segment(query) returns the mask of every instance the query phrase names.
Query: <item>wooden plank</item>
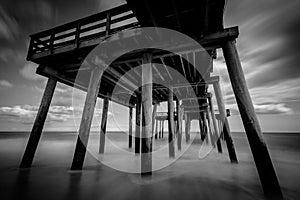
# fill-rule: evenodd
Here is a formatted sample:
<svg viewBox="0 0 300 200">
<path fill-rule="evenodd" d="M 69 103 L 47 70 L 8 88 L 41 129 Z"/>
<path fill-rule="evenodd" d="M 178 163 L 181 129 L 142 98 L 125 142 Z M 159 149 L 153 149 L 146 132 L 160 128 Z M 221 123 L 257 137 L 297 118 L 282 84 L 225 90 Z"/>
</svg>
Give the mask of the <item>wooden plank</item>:
<svg viewBox="0 0 300 200">
<path fill-rule="evenodd" d="M 160 56 L 160 60 L 162 63 L 170 79 L 170 80 L 174 80 L 173 79 L 168 69 L 168 67 L 165 63 L 163 58 L 161 57 Z"/>
<path fill-rule="evenodd" d="M 44 31 L 31 35 L 31 37 L 45 37 L 49 35 L 54 32 L 55 33 L 56 33 L 68 30 L 69 29 L 75 28 L 78 23 L 82 24 L 83 25 L 90 23 L 97 22 L 95 21 L 100 21 L 101 19 L 105 19 L 107 13 L 111 13 L 111 15 L 114 15 L 121 14 L 121 13 L 129 11 L 130 9 L 127 4 L 124 4 L 117 7 L 98 13 L 91 15 L 87 17 L 82 18 L 75 21 L 70 22 Z"/>
<path fill-rule="evenodd" d="M 156 72 L 162 81 L 164 81 L 165 80 L 163 76 L 161 74 L 157 68 L 155 64 L 153 64 L 153 68 Z"/>
<path fill-rule="evenodd" d="M 215 33 L 207 34 L 206 36 L 202 37 L 197 40 L 199 44 L 203 46 L 205 49 L 216 48 L 220 48 L 222 42 L 230 40 L 238 37 L 239 33 L 238 27 L 231 27 Z M 91 37 L 85 37 L 87 38 L 82 37 L 78 48 L 92 47 L 97 45 L 102 42 L 108 43 L 122 39 L 128 39 L 132 38 L 137 37 L 143 34 L 142 30 L 138 29 L 133 29 L 131 30 L 127 30 L 125 35 L 124 32 L 117 33 L 108 38 L 104 41 L 104 37 L 96 37 L 97 35 L 95 34 Z M 197 47 L 187 43 L 181 45 L 171 46 L 167 47 L 169 51 L 173 52 L 177 49 L 187 48 L 192 49 Z M 49 50 L 41 53 L 35 54 L 29 54 L 28 60 L 33 61 L 39 58 L 52 54 Z M 69 46 L 71 47 L 65 48 L 58 48 L 53 51 L 53 54 L 57 54 L 69 51 L 74 50 L 74 45 Z M 115 62 L 118 64 L 128 62 L 128 59 L 125 61 Z M 153 56 L 153 59 L 159 58 L 162 56 L 160 55 L 156 56 Z M 161 46 L 165 46 L 165 44 L 161 44 Z M 165 48 L 159 48 L 162 49 L 167 49 Z"/>
<path fill-rule="evenodd" d="M 102 117 L 101 122 L 100 138 L 99 153 L 100 154 L 104 154 L 105 145 L 106 133 L 106 127 L 108 114 L 109 100 L 108 98 L 104 98 L 103 101 Z"/>
<path fill-rule="evenodd" d="M 42 133 L 43 128 L 47 115 L 51 102 L 54 92 L 56 87 L 57 81 L 55 78 L 49 78 L 46 86 L 44 92 L 40 105 L 34 124 L 32 129 L 30 135 L 22 160 L 20 166 L 20 168 L 27 168 L 31 167 L 36 150 Z"/>
<path fill-rule="evenodd" d="M 87 88 L 84 83 L 77 80 L 76 81 L 72 78 L 68 77 L 63 73 L 53 68 L 41 65 L 37 68 L 37 69 L 36 73 L 43 76 L 50 77 L 54 77 L 62 83 L 67 85 L 71 87 L 74 87 L 82 91 L 87 91 Z M 105 95 L 100 93 L 99 95 L 98 93 L 98 97 L 102 98 L 109 97 L 111 101 L 112 101 L 121 105 L 123 105 L 129 107 L 134 107 L 134 105 L 129 103 L 114 96 L 110 97 L 109 95 Z"/>
<path fill-rule="evenodd" d="M 214 90 L 216 97 L 218 108 L 220 115 L 221 119 L 220 119 L 223 123 L 223 128 L 222 128 L 228 151 L 229 157 L 232 163 L 236 163 L 238 162 L 237 158 L 233 141 L 230 133 L 230 129 L 228 121 L 226 114 L 225 106 L 219 82 L 213 84 Z"/>
<path fill-rule="evenodd" d="M 182 67 L 183 75 L 186 79 L 187 78 L 185 70 L 185 65 L 184 67 L 183 59 L 182 55 L 180 55 L 181 69 Z"/>
<path fill-rule="evenodd" d="M 96 67 L 91 71 L 91 75 L 90 79 L 84 107 L 81 120 L 76 146 L 72 164 L 71 169 L 72 170 L 81 170 L 82 168 L 86 152 L 86 149 L 88 142 L 93 115 L 99 89 L 100 85 L 100 82 L 102 71 L 100 67 Z"/>
<path fill-rule="evenodd" d="M 133 109 L 131 106 L 129 109 L 129 137 L 128 144 L 129 148 L 132 148 L 132 119 Z"/>
<path fill-rule="evenodd" d="M 151 60 L 152 62 L 151 54 L 143 54 L 142 76 L 142 126 L 142 130 L 141 157 L 141 175 L 143 176 L 152 174 L 152 132 L 153 128 L 152 123 L 152 83 L 153 83 L 152 78 L 152 67 Z"/>
<path fill-rule="evenodd" d="M 223 44 L 223 52 L 231 82 L 241 116 L 245 129 L 246 133 L 250 146 L 254 159 L 258 172 L 263 189 L 266 196 L 271 199 L 283 199 L 283 197 L 279 183 L 268 151 L 267 146 L 264 140 L 258 119 L 256 115 L 252 101 L 249 93 L 244 75 L 238 53 L 236 48 L 235 41 L 228 41 Z"/>
</svg>

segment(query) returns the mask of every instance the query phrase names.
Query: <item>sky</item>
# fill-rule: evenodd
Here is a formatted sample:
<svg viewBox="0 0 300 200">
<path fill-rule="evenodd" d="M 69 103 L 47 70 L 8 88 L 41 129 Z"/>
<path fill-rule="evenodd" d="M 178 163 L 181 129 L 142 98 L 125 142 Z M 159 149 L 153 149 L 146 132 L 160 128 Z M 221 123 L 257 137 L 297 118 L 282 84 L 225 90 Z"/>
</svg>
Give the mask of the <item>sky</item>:
<svg viewBox="0 0 300 200">
<path fill-rule="evenodd" d="M 249 90 L 263 131 L 268 132 L 300 132 L 300 43 L 300 1 L 290 0 L 283 1 L 277 0 L 229 0 L 226 9 L 224 20 L 225 27 L 240 26 L 240 35 L 237 41 L 237 45 Z M 36 64 L 26 61 L 26 57 L 29 41 L 29 35 L 68 22 L 90 15 L 121 4 L 123 0 L 0 0 L 0 131 L 26 131 L 31 130 L 47 79 L 35 74 Z M 44 129 L 50 131 L 72 131 L 77 130 L 81 115 L 84 98 L 83 93 L 58 83 L 48 115 Z M 232 131 L 244 131 L 229 80 L 222 53 L 218 50 L 218 57 L 215 61 L 214 73 L 221 76 L 223 92 L 227 108 L 231 109 L 233 115 L 229 119 Z M 110 102 L 110 107 L 107 128 L 109 130 L 128 130 L 128 108 Z M 102 100 L 98 100 L 92 130 L 99 130 L 99 124 L 101 116 Z M 197 130 L 197 123 L 193 122 L 192 130 Z M 164 103 L 158 110 L 167 109 Z"/>
</svg>

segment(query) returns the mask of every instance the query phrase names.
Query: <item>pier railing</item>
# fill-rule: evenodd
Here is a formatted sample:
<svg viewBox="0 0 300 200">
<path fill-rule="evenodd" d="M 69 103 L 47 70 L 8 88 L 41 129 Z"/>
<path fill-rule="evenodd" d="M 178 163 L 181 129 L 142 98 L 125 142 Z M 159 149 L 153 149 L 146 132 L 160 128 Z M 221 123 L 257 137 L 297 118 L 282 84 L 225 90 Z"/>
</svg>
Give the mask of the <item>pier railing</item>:
<svg viewBox="0 0 300 200">
<path fill-rule="evenodd" d="M 104 39 L 110 35 L 123 30 L 131 28 L 135 28 L 139 26 L 138 22 L 134 15 L 126 3 L 115 8 L 98 13 L 75 21 L 62 25 L 56 27 L 48 30 L 37 33 L 30 36 L 30 44 L 28 53 L 27 60 L 32 60 L 34 55 L 44 53 L 46 57 L 46 55 L 50 55 L 54 53 L 57 49 L 64 48 L 68 47 L 68 51 L 73 48 L 75 49 L 80 48 L 80 44 L 83 42 L 99 38 L 103 38 Z"/>
</svg>

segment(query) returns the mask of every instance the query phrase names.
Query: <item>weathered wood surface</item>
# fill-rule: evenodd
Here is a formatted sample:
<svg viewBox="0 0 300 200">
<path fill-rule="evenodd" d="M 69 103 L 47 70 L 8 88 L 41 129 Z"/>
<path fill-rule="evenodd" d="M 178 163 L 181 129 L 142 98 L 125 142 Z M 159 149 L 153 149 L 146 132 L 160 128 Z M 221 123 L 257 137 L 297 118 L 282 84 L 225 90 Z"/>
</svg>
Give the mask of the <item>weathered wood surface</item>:
<svg viewBox="0 0 300 200">
<path fill-rule="evenodd" d="M 156 104 L 153 105 L 152 120 L 152 136 L 156 135 L 155 134 L 155 121 L 157 113 L 157 109 L 158 105 Z"/>
<path fill-rule="evenodd" d="M 105 147 L 106 133 L 106 129 L 108 113 L 109 101 L 108 97 L 107 99 L 106 97 L 103 101 L 102 117 L 101 122 L 100 139 L 99 152 L 100 154 L 104 154 Z"/>
<path fill-rule="evenodd" d="M 220 138 L 220 135 L 217 122 L 215 114 L 213 105 L 212 100 L 212 96 L 211 96 L 209 97 L 208 98 L 208 99 L 210 111 L 212 118 L 214 133 L 214 143 L 215 141 L 217 145 L 217 149 L 219 153 L 222 153 L 222 146 L 219 136 Z"/>
<path fill-rule="evenodd" d="M 21 162 L 20 167 L 21 168 L 27 168 L 31 167 L 36 150 L 41 136 L 44 125 L 50 105 L 56 87 L 57 81 L 55 78 L 49 78 L 46 86 L 44 92 L 40 105 L 34 124 L 27 144 L 26 149 Z"/>
<path fill-rule="evenodd" d="M 183 109 L 185 109 L 181 107 L 180 102 L 179 100 L 176 101 L 177 113 L 177 144 L 178 150 L 181 150 L 182 146 L 182 131 L 183 115 Z"/>
<path fill-rule="evenodd" d="M 186 143 L 188 143 L 190 139 L 190 132 L 191 120 L 189 115 L 187 114 L 185 114 L 185 133 Z"/>
<path fill-rule="evenodd" d="M 263 189 L 266 196 L 271 199 L 283 199 L 283 197 L 279 183 L 268 151 L 267 146 L 264 140 L 258 119 L 256 115 L 252 101 L 249 93 L 244 75 L 238 53 L 236 48 L 235 41 L 228 41 L 223 44 L 223 52 L 227 67 L 232 86 L 244 126 L 258 172 Z"/>
<path fill-rule="evenodd" d="M 211 144 L 214 148 L 215 146 L 215 139 L 213 131 L 212 122 L 211 116 L 209 110 L 209 109 L 208 107 L 206 111 L 207 117 L 208 126 L 209 130 L 209 133 Z"/>
<path fill-rule="evenodd" d="M 158 137 L 158 127 L 159 121 L 157 120 L 155 120 L 155 139 L 159 138 Z"/>
<path fill-rule="evenodd" d="M 200 135 L 201 139 L 203 142 L 206 136 L 206 131 L 207 131 L 205 126 L 204 117 L 204 113 L 203 111 L 199 113 L 199 119 Z"/>
<path fill-rule="evenodd" d="M 168 125 L 169 131 L 168 135 L 169 149 L 169 156 L 170 158 L 174 158 L 175 156 L 175 147 L 174 142 L 175 144 L 174 127 L 174 111 L 173 92 L 173 88 L 169 88 L 168 95 Z"/>
<path fill-rule="evenodd" d="M 102 71 L 99 67 L 95 67 L 91 72 L 88 89 L 86 96 L 82 117 L 80 125 L 79 132 L 75 149 L 75 151 L 71 168 L 71 170 L 81 170 L 83 165 L 84 160 L 89 137 L 91 125 L 97 98 L 98 93 L 100 85 L 100 82 Z"/>
<path fill-rule="evenodd" d="M 129 134 L 128 147 L 131 148 L 132 148 L 132 123 L 133 109 L 131 106 L 129 109 Z"/>
<path fill-rule="evenodd" d="M 161 123 L 161 138 L 165 137 L 164 136 L 164 120 L 162 120 Z"/>
<path fill-rule="evenodd" d="M 153 131 L 152 120 L 153 116 L 152 115 L 152 82 L 153 84 L 152 77 L 152 67 L 151 60 L 152 62 L 151 54 L 143 54 L 142 79 L 142 129 L 141 158 L 141 174 L 144 175 L 151 175 L 152 173 L 152 129 Z M 156 105 L 155 108 L 156 110 Z"/>
<path fill-rule="evenodd" d="M 139 154 L 140 152 L 140 148 L 141 132 L 140 134 L 141 130 L 141 107 L 140 98 L 139 96 L 138 101 L 136 105 L 136 120 L 135 137 L 135 154 Z"/>
<path fill-rule="evenodd" d="M 222 128 L 228 151 L 229 157 L 232 163 L 236 163 L 238 162 L 235 150 L 234 144 L 232 138 L 230 134 L 230 129 L 228 121 L 226 114 L 225 105 L 223 100 L 222 91 L 221 93 L 220 83 L 214 83 L 213 86 L 216 97 L 218 108 L 220 115 L 221 119 L 220 119 L 222 123 L 221 124 Z"/>
</svg>

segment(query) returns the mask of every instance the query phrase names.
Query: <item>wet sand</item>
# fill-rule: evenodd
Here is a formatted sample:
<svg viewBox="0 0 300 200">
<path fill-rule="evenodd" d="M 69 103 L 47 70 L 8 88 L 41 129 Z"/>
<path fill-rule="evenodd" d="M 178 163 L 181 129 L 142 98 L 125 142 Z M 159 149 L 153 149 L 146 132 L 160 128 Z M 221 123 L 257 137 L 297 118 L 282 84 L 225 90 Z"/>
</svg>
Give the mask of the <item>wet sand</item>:
<svg viewBox="0 0 300 200">
<path fill-rule="evenodd" d="M 151 178 L 143 179 L 137 174 L 121 172 L 101 164 L 93 155 L 93 146 L 98 144 L 98 134 L 93 134 L 89 143 L 91 148 L 86 157 L 83 170 L 74 172 L 69 170 L 72 160 L 76 139 L 76 135 L 72 133 L 47 133 L 43 135 L 32 168 L 19 170 L 18 166 L 26 145 L 28 134 L 20 133 L 1 133 L 0 138 L 0 181 L 1 199 L 78 199 L 128 199 L 132 200 L 139 199 L 229 199 L 264 199 L 257 173 L 245 134 L 241 133 L 234 133 L 233 136 L 239 161 L 239 164 L 230 164 L 225 144 L 223 142 L 223 154 L 218 154 L 214 149 L 205 159 L 198 159 L 198 153 L 200 144 L 197 138 L 178 160 L 170 165 L 154 172 Z M 300 199 L 300 134 L 273 133 L 275 134 L 264 134 L 284 195 L 286 199 Z M 127 135 L 120 133 L 109 133 L 109 137 L 116 140 L 127 152 Z M 108 159 L 112 153 L 108 147 L 104 159 Z M 156 145 L 167 143 L 167 137 L 159 141 Z M 115 158 L 122 158 L 122 155 L 115 154 Z M 168 159 L 166 149 L 164 158 Z"/>
</svg>

